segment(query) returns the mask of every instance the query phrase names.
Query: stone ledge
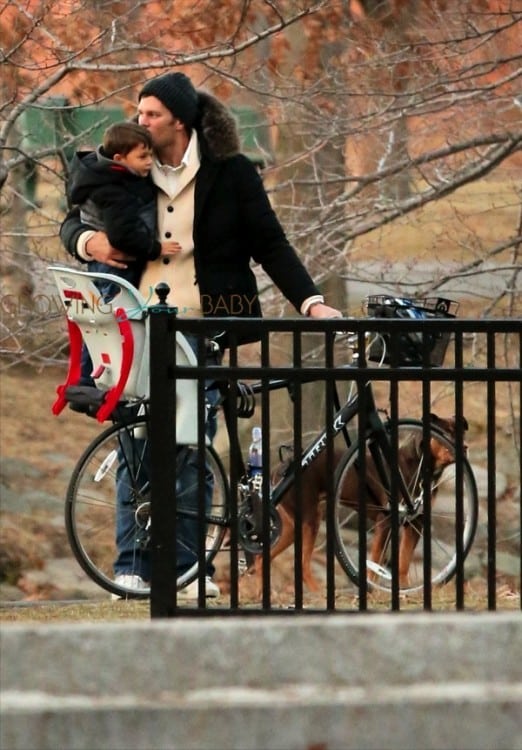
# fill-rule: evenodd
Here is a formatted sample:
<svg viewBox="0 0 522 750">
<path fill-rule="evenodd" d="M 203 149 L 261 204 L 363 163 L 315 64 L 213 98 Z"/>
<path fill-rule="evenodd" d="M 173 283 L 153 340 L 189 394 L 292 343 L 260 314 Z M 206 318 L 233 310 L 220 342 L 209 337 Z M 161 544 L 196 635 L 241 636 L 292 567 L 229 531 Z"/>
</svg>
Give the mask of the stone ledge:
<svg viewBox="0 0 522 750">
<path fill-rule="evenodd" d="M 124 695 L 114 697 L 50 696 L 44 694 L 7 692 L 2 701 L 1 747 L 7 750 L 54 750 L 58 747 L 70 750 L 148 750 L 252 750 L 305 750 L 311 747 L 350 750 L 471 750 L 490 750 L 495 747 L 505 750 L 519 750 L 522 746 L 522 686 L 473 684 L 445 685 L 427 684 L 366 689 L 348 687 L 327 689 L 322 685 L 290 685 L 271 690 L 240 688 L 181 694 L 172 692 L 155 699 Z"/>
<path fill-rule="evenodd" d="M 235 618 L 214 617 L 97 624 L 3 625 L 0 643 L 0 659 L 2 682 L 7 689 L 39 690 L 60 695 L 80 693 L 98 695 L 119 693 L 124 685 L 126 692 L 138 694 L 143 687 L 143 673 L 146 668 L 148 689 L 157 692 L 170 689 L 181 682 L 185 690 L 231 687 L 241 685 L 259 688 L 298 683 L 355 686 L 435 682 L 522 682 L 522 617 L 520 613 L 423 613 L 409 613 L 360 615 Z"/>
</svg>

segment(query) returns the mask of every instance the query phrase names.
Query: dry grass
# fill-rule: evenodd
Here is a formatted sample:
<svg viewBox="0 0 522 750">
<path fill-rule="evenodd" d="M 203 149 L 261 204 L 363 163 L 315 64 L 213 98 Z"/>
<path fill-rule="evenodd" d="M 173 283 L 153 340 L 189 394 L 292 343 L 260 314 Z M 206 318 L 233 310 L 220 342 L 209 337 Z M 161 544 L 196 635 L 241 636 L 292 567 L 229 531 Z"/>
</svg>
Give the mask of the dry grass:
<svg viewBox="0 0 522 750">
<path fill-rule="evenodd" d="M 0 622 L 5 623 L 20 623 L 77 622 L 86 623 L 137 620 L 145 620 L 150 619 L 150 606 L 148 601 L 129 600 L 118 602 L 98 602 L 94 601 L 78 603 L 68 603 L 64 602 L 46 603 L 31 602 L 23 605 L 3 605 L 0 609 Z"/>
<path fill-rule="evenodd" d="M 35 602 L 20 604 L 3 604 L 0 608 L 0 623 L 59 623 L 74 622 L 81 623 L 135 621 L 151 620 L 150 604 L 148 600 L 65 602 Z M 475 580 L 467 584 L 465 592 L 465 611 L 487 611 L 487 589 L 484 581 Z M 496 587 L 496 609 L 515 611 L 521 608 L 520 594 L 507 584 Z M 433 591 L 431 609 L 435 611 L 455 611 L 455 592 L 453 584 L 449 584 Z M 390 611 L 390 598 L 388 594 L 368 594 L 367 611 Z M 357 595 L 344 595 L 336 597 L 336 611 L 356 612 L 360 609 Z M 400 611 L 423 611 L 424 607 L 422 594 L 400 597 Z M 304 609 L 314 612 L 326 612 L 325 598 L 305 594 Z M 288 594 L 276 597 L 272 604 L 274 610 L 287 610 L 290 616 L 293 612 L 294 597 Z M 216 602 L 209 603 L 208 608 L 216 614 L 221 610 L 226 614 L 229 610 L 227 597 L 223 597 Z M 241 600 L 243 609 L 260 609 L 261 605 L 254 600 L 248 601 Z M 195 605 L 185 605 L 180 609 L 185 612 L 194 611 Z"/>
</svg>

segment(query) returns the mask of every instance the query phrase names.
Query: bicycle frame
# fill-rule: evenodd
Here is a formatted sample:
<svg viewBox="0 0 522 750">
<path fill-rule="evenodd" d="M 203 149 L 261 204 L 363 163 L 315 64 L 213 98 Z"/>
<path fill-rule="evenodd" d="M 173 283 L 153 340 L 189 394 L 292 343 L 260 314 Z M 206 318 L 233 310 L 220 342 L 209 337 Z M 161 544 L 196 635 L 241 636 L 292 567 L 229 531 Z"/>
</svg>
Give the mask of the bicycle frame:
<svg viewBox="0 0 522 750">
<path fill-rule="evenodd" d="M 414 505 L 400 471 L 397 472 L 395 488 L 391 486 L 391 471 L 386 471 L 392 466 L 398 467 L 398 462 L 394 458 L 393 447 L 375 402 L 371 381 L 364 384 L 363 399 L 357 394 L 341 405 L 337 388 L 334 388 L 334 405 L 336 410 L 331 423 L 331 431 L 325 428 L 301 453 L 299 470 L 293 461 L 283 478 L 271 489 L 270 500 L 273 507 L 277 507 L 283 497 L 295 483 L 298 471 L 304 471 L 327 448 L 330 441 L 342 432 L 348 450 L 354 443 L 346 428 L 357 418 L 363 404 L 364 438 L 372 437 L 371 455 L 380 480 L 390 492 L 390 498 L 401 497 L 408 511 L 413 513 Z M 235 433 L 231 426 L 232 418 L 228 396 L 233 396 L 228 388 L 222 404 L 232 455 L 241 476 L 246 471 L 242 452 L 238 441 L 232 440 Z M 249 386 L 253 395 L 267 389 L 271 391 L 286 388 L 290 391 L 292 387 L 291 381 L 286 380 L 272 380 L 267 383 L 257 382 Z"/>
</svg>

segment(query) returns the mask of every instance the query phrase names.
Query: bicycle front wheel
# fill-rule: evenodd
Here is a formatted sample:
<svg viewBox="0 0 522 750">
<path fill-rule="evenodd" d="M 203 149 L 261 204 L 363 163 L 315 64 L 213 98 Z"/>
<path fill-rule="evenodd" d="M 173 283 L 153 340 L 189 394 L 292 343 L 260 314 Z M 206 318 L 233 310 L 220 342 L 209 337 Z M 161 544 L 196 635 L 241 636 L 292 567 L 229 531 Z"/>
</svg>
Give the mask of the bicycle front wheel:
<svg viewBox="0 0 522 750">
<path fill-rule="evenodd" d="M 461 488 L 457 486 L 454 445 L 447 435 L 432 427 L 430 443 L 432 447 L 430 535 L 425 534 L 424 522 L 423 465 L 424 457 L 422 449 L 423 423 L 416 420 L 400 420 L 398 424 L 398 454 L 401 471 L 415 509 L 412 513 L 401 499 L 398 504 L 398 576 L 400 592 L 411 592 L 422 589 L 424 582 L 425 539 L 431 538 L 431 585 L 442 584 L 450 580 L 457 568 L 457 503 L 460 495 L 462 499 L 462 521 L 460 532 L 463 560 L 469 551 L 476 531 L 478 514 L 478 496 L 474 475 L 467 459 L 463 459 L 461 467 L 462 479 Z M 368 588 L 390 591 L 392 584 L 391 551 L 392 529 L 390 493 L 378 477 L 370 451 L 370 437 L 366 442 L 365 478 L 366 518 L 362 522 L 359 492 L 360 457 L 357 444 L 348 452 L 338 467 L 335 480 L 335 533 L 337 557 L 343 569 L 353 582 L 360 586 L 360 524 L 365 523 L 366 555 L 366 575 Z"/>
<path fill-rule="evenodd" d="M 150 594 L 150 546 L 151 532 L 148 423 L 146 418 L 138 418 L 127 425 L 114 424 L 98 436 L 83 453 L 71 477 L 66 497 L 65 523 L 68 539 L 75 558 L 90 578 L 118 598 L 147 598 Z M 205 484 L 206 508 L 205 561 L 210 562 L 220 548 L 228 517 L 228 484 L 220 459 L 212 447 L 205 447 Z M 184 483 L 179 485 L 176 499 L 178 504 L 177 529 L 188 523 L 194 527 L 197 523 L 197 448 L 182 446 L 177 453 L 177 476 L 185 475 Z M 198 576 L 198 531 L 184 539 L 181 555 L 193 561 L 178 578 L 177 585 L 182 587 Z"/>
</svg>

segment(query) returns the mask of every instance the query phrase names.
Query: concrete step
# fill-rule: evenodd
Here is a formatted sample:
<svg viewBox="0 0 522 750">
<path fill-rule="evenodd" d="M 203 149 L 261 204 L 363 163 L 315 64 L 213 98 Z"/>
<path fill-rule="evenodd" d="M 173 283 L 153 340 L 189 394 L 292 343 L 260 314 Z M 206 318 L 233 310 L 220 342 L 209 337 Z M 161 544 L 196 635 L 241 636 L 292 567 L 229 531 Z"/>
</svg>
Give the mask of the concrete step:
<svg viewBox="0 0 522 750">
<path fill-rule="evenodd" d="M 115 697 L 51 696 L 40 693 L 7 692 L 2 699 L 1 747 L 5 750 L 152 750 L 301 750 L 342 748 L 348 750 L 437 750 L 443 748 L 458 750 L 519 750 L 522 746 L 522 687 L 509 684 L 420 684 L 365 688 L 301 684 L 270 689 L 244 686 L 192 691 L 172 691 L 159 695 L 149 694 L 145 684 L 141 696 L 121 693 Z"/>
<path fill-rule="evenodd" d="M 522 617 L 520 613 L 421 613 L 181 619 L 86 625 L 6 625 L 2 627 L 0 660 L 2 681 L 0 747 L 4 750 L 148 749 L 191 750 L 309 748 L 396 748 L 522 750 Z"/>
</svg>

